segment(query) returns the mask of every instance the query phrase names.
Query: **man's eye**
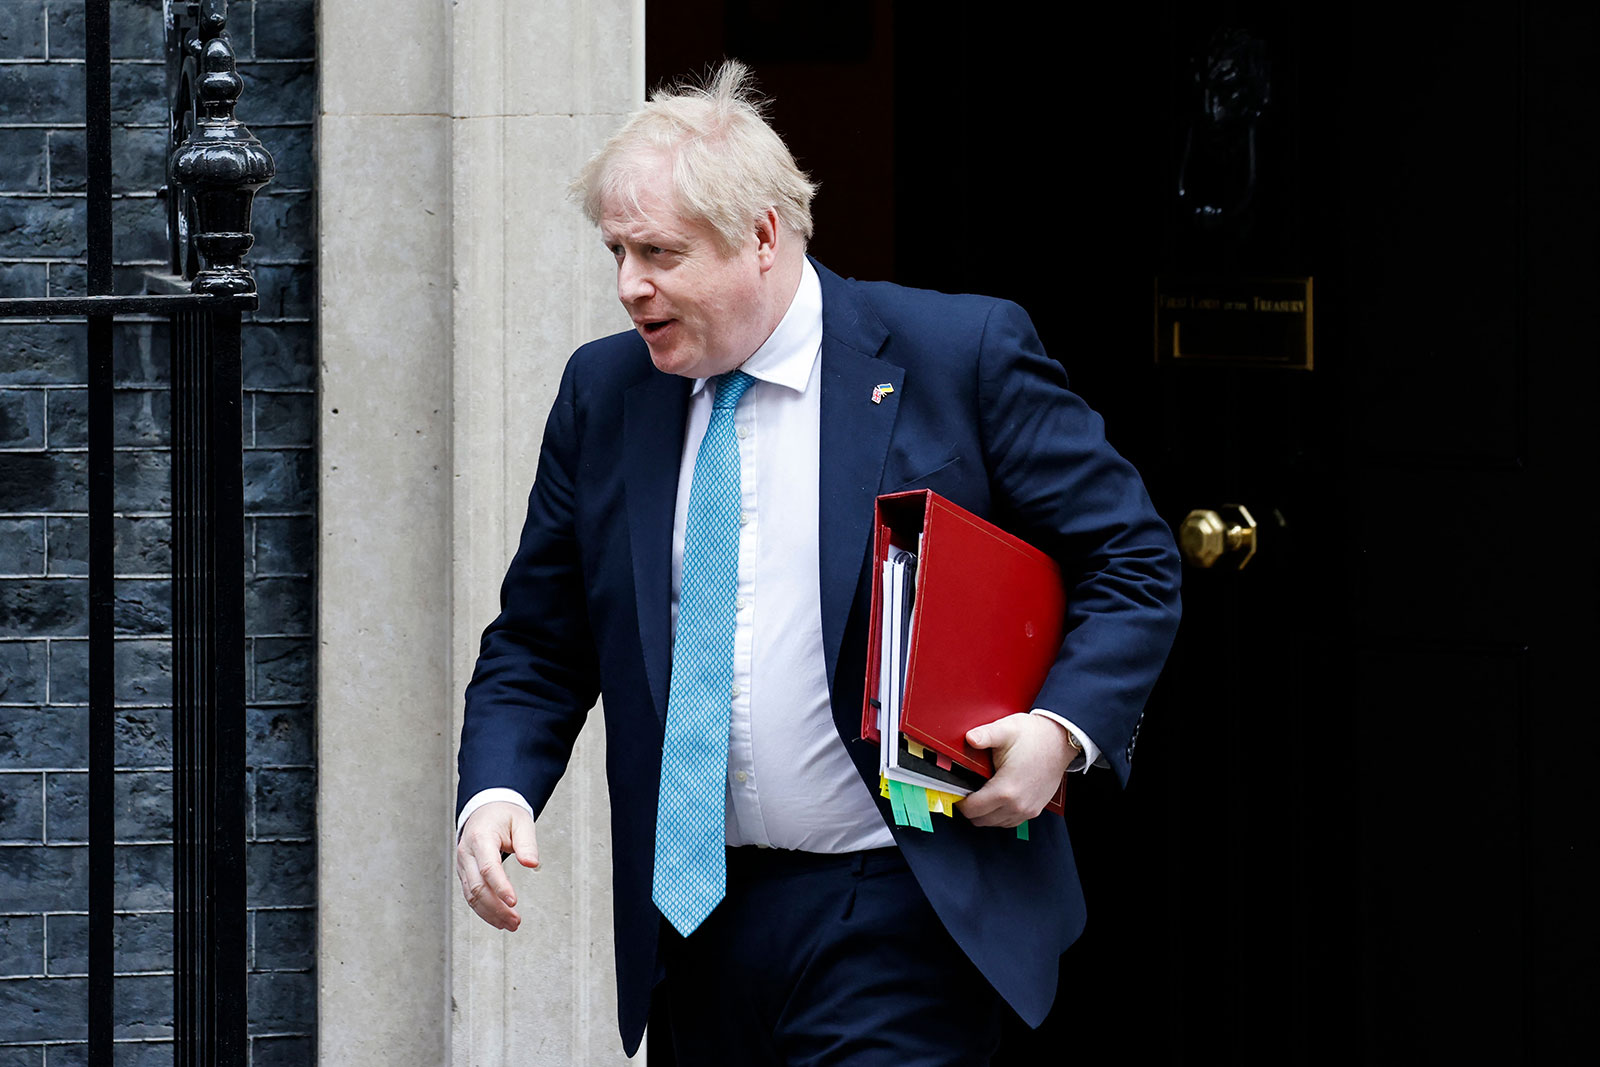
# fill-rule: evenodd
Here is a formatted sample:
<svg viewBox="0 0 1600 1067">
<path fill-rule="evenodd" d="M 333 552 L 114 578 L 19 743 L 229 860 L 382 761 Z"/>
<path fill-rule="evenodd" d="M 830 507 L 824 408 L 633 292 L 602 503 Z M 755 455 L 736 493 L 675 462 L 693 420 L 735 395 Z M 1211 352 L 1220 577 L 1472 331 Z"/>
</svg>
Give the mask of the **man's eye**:
<svg viewBox="0 0 1600 1067">
<path fill-rule="evenodd" d="M 649 246 L 647 249 L 648 253 L 653 256 L 658 256 L 667 254 L 667 250 L 658 246 Z"/>
</svg>

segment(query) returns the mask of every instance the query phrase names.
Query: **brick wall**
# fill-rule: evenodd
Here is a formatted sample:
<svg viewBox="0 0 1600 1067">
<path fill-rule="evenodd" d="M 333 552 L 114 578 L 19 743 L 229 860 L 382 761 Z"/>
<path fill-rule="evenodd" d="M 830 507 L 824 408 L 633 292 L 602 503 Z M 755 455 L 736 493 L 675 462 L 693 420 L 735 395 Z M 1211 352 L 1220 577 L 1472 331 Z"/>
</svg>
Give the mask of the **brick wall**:
<svg viewBox="0 0 1600 1067">
<path fill-rule="evenodd" d="M 279 175 L 256 202 L 254 267 L 263 305 L 244 327 L 249 749 L 250 1032 L 254 1067 L 313 1062 L 315 897 L 312 637 L 315 542 L 315 251 L 312 138 L 315 91 L 314 0 L 257 0 L 230 4 L 230 28 L 246 83 L 238 114 L 274 153 Z M 0 1067 L 59 1067 L 83 1062 L 86 1027 L 86 569 L 85 340 L 81 323 L 0 324 Z M 117 938 L 116 1029 L 119 1065 L 171 1063 L 171 970 L 169 487 L 166 331 L 161 323 L 120 324 L 116 329 L 117 537 Z M 82 4 L 76 0 L 0 0 L 0 296 L 81 294 L 85 245 Z M 137 292 L 144 271 L 165 263 L 164 209 L 153 193 L 164 179 L 165 113 L 160 0 L 111 0 L 117 286 Z"/>
</svg>

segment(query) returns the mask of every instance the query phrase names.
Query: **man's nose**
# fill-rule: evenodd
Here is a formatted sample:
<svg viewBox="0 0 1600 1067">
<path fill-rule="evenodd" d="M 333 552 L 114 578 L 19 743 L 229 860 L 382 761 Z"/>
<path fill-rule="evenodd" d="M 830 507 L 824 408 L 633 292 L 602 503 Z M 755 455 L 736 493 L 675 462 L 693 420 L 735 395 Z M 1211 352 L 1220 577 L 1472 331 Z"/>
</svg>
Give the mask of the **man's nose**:
<svg viewBox="0 0 1600 1067">
<path fill-rule="evenodd" d="M 653 287 L 650 282 L 646 271 L 642 269 L 635 257 L 629 255 L 624 257 L 618 268 L 618 294 L 622 303 L 629 304 L 646 299 L 653 294 Z"/>
</svg>

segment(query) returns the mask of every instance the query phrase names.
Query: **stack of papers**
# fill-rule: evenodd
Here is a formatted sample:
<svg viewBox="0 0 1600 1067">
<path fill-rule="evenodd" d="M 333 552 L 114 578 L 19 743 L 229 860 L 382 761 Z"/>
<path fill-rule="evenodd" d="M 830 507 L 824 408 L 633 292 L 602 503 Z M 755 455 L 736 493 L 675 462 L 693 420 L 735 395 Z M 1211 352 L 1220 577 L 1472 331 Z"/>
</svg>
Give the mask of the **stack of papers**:
<svg viewBox="0 0 1600 1067">
<path fill-rule="evenodd" d="M 955 764 L 945 755 L 929 749 L 901 732 L 901 711 L 913 627 L 917 564 L 916 553 L 892 547 L 882 565 L 880 616 L 882 620 L 879 665 L 878 731 L 880 746 L 880 788 L 889 801 L 897 824 L 932 830 L 930 813 L 953 816 L 955 802 L 983 785 L 983 776 Z"/>
</svg>

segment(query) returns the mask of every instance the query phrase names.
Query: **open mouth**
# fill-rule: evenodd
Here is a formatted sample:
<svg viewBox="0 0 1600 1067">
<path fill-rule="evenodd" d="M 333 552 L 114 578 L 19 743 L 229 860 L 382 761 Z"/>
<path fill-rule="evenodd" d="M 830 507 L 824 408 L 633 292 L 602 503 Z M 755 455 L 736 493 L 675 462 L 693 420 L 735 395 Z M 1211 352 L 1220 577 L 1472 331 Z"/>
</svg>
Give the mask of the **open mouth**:
<svg viewBox="0 0 1600 1067">
<path fill-rule="evenodd" d="M 643 322 L 639 324 L 641 330 L 644 336 L 648 338 L 656 336 L 670 324 L 672 320 L 658 320 Z"/>
</svg>

